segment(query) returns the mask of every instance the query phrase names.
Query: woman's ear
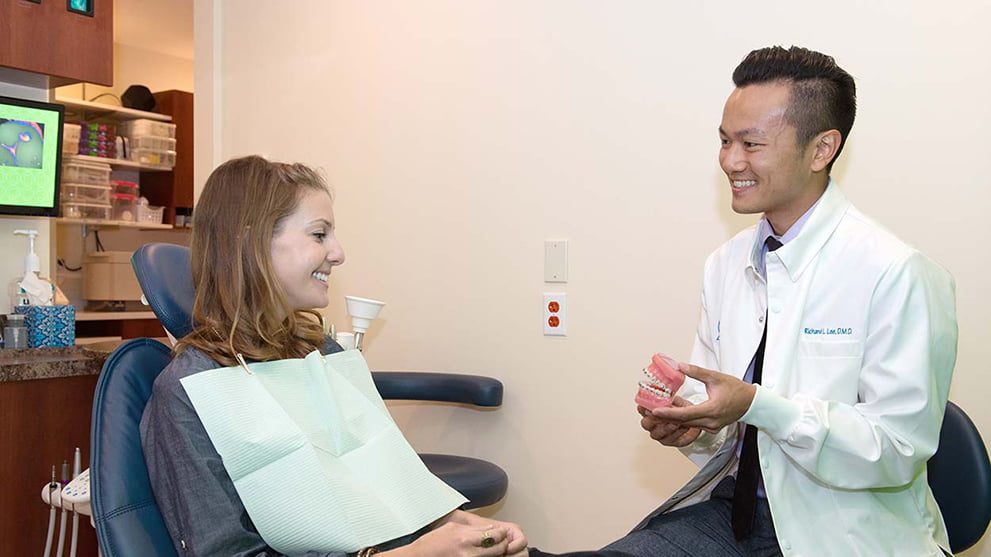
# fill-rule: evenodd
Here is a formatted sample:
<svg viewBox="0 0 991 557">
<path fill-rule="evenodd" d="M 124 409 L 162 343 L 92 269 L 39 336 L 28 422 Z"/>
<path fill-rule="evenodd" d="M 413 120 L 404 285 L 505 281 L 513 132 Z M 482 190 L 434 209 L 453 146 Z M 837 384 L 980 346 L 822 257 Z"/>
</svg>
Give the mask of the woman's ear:
<svg viewBox="0 0 991 557">
<path fill-rule="evenodd" d="M 828 167 L 836 155 L 842 142 L 842 136 L 838 130 L 833 129 L 820 133 L 813 141 L 813 146 L 814 150 L 811 168 L 812 172 L 819 172 Z"/>
</svg>

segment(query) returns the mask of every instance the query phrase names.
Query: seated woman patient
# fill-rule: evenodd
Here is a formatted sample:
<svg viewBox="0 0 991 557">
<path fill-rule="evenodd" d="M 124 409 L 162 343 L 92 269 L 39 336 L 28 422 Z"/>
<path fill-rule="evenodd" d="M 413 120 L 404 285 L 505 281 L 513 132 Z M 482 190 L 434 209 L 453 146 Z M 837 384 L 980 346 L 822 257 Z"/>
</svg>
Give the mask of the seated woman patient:
<svg viewBox="0 0 991 557">
<path fill-rule="evenodd" d="M 324 335 L 317 309 L 328 306 L 327 282 L 333 268 L 344 263 L 344 250 L 335 235 L 332 195 L 321 175 L 303 165 L 276 163 L 254 156 L 230 160 L 217 168 L 208 179 L 197 206 L 191 246 L 192 275 L 196 291 L 193 311 L 194 331 L 178 341 L 172 361 L 158 377 L 141 422 L 142 444 L 154 493 L 178 554 L 185 556 L 273 556 L 282 554 L 258 532 L 298 525 L 313 517 L 294 507 L 293 492 L 283 496 L 281 508 L 268 508 L 258 501 L 258 485 L 251 493 L 226 466 L 236 466 L 226 452 L 222 460 L 209 415 L 230 416 L 243 392 L 235 388 L 222 392 L 223 400 L 195 393 L 192 382 L 224 368 L 250 373 L 252 367 L 283 361 L 310 361 L 324 353 L 326 361 L 350 354 Z M 441 496 L 444 508 L 395 538 L 376 540 L 364 547 L 321 547 L 308 545 L 296 532 L 293 539 L 307 548 L 293 554 L 335 556 L 356 555 L 409 556 L 542 556 L 538 550 L 528 550 L 526 538 L 518 525 L 484 518 L 456 509 L 463 502 Z M 234 425 L 262 430 L 271 415 L 258 413 L 233 418 Z M 261 486 L 260 493 L 290 490 L 292 473 L 272 478 Z M 439 484 L 431 489 L 456 493 L 431 476 Z M 250 451 L 265 452 L 268 447 L 248 445 Z M 334 530 L 333 517 L 320 530 Z M 347 509 L 348 502 L 335 502 L 336 508 Z M 211 400 L 214 408 L 205 408 L 202 400 Z"/>
</svg>

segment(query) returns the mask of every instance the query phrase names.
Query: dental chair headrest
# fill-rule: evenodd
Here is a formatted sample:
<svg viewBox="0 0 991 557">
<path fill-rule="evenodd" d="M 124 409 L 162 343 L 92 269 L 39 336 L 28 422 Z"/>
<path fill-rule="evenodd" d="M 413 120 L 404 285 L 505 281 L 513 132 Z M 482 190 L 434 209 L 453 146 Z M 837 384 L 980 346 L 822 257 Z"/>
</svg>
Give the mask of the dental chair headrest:
<svg viewBox="0 0 991 557">
<path fill-rule="evenodd" d="M 153 311 L 168 333 L 179 340 L 193 330 L 192 310 L 195 293 L 192 280 L 189 248 L 182 246 L 163 243 L 150 243 L 143 246 L 134 252 L 132 259 L 132 265 L 145 298 Z"/>
</svg>

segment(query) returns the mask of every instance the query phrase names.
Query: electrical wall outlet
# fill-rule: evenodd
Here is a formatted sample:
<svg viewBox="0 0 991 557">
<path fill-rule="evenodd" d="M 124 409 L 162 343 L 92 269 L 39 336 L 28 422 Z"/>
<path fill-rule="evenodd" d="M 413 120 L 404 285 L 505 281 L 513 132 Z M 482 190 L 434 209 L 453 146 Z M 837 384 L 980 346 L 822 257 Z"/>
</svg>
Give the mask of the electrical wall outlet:
<svg viewBox="0 0 991 557">
<path fill-rule="evenodd" d="M 545 336 L 567 336 L 567 318 L 566 293 L 544 293 L 543 298 L 543 330 Z"/>
</svg>

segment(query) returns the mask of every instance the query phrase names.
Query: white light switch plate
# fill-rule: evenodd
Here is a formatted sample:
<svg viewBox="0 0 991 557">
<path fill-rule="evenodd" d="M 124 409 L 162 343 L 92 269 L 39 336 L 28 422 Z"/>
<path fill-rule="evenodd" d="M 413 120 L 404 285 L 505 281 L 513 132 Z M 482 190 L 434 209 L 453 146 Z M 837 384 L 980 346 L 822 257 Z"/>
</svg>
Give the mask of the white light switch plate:
<svg viewBox="0 0 991 557">
<path fill-rule="evenodd" d="M 568 240 L 545 240 L 544 282 L 565 283 L 568 281 Z"/>
</svg>

